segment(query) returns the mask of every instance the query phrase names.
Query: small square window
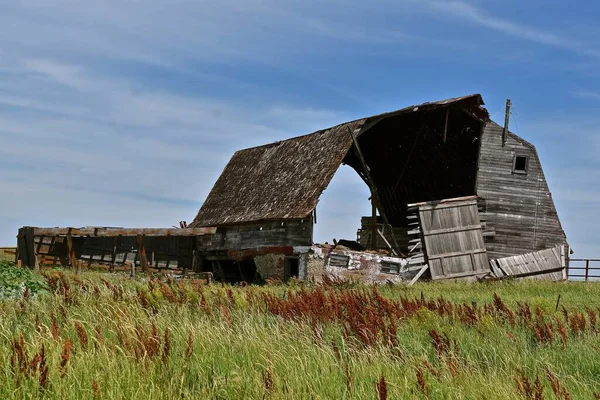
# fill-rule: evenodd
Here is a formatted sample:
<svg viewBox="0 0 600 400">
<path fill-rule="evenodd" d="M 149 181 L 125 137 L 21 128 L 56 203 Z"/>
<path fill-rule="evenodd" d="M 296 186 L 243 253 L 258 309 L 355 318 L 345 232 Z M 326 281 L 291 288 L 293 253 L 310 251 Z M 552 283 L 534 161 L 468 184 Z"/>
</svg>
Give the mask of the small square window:
<svg viewBox="0 0 600 400">
<path fill-rule="evenodd" d="M 335 254 L 331 254 L 329 258 L 329 266 L 347 268 L 349 264 L 349 257 L 347 256 Z"/>
<path fill-rule="evenodd" d="M 399 264 L 388 262 L 382 262 L 381 265 L 381 272 L 383 273 L 394 274 L 398 274 L 399 272 Z"/>
<path fill-rule="evenodd" d="M 528 169 L 528 158 L 527 156 L 519 155 L 515 155 L 513 163 L 513 172 L 516 173 L 522 174 L 526 174 Z"/>
</svg>

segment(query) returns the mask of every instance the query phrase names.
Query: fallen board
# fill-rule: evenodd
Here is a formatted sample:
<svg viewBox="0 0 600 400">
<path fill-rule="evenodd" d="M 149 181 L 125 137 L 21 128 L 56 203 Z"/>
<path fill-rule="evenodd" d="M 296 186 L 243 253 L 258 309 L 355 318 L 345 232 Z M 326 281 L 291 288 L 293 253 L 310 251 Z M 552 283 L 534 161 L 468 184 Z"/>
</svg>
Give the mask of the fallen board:
<svg viewBox="0 0 600 400">
<path fill-rule="evenodd" d="M 499 259 L 491 260 L 490 265 L 496 277 L 500 278 L 511 277 L 520 278 L 541 279 L 559 281 L 567 279 L 565 249 L 564 244 L 553 248 Z"/>
</svg>

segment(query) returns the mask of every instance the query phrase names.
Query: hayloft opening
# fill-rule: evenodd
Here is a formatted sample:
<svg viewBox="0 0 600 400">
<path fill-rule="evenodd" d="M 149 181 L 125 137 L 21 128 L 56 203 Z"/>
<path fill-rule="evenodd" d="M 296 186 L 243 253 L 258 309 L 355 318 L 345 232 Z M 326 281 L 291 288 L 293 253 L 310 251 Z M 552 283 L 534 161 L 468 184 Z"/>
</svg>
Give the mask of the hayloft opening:
<svg viewBox="0 0 600 400">
<path fill-rule="evenodd" d="M 518 173 L 527 173 L 528 161 L 528 156 L 516 155 L 514 159 L 513 166 L 513 172 Z"/>
</svg>

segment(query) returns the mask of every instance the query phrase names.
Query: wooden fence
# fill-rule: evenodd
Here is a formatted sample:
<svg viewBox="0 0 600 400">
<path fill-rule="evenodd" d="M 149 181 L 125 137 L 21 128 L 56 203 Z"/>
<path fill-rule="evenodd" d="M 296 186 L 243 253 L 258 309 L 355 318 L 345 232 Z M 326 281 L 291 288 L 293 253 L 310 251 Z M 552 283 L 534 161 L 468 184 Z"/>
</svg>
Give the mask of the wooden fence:
<svg viewBox="0 0 600 400">
<path fill-rule="evenodd" d="M 571 258 L 570 257 L 567 272 L 569 280 L 576 280 L 593 281 L 600 280 L 600 259 Z"/>
<path fill-rule="evenodd" d="M 195 268 L 197 261 L 196 253 L 198 237 L 215 232 L 214 228 L 154 229 L 150 228 L 133 229 L 117 228 L 48 228 L 24 227 L 19 230 L 16 258 L 25 266 L 32 268 L 55 265 L 70 266 L 78 269 L 84 267 L 103 267 L 111 269 L 128 269 L 139 267 L 145 272 L 153 270 L 163 270 L 178 271 Z"/>
</svg>

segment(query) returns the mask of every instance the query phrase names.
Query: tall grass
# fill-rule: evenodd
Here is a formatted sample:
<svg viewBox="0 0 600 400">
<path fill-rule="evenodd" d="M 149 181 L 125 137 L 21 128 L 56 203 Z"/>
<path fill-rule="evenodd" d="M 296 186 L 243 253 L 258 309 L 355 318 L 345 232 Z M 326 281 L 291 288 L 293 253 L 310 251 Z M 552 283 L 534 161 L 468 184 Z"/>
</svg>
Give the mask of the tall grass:
<svg viewBox="0 0 600 400">
<path fill-rule="evenodd" d="M 88 273 L 76 277 L 50 271 L 44 278 L 49 291 L 0 301 L 0 398 L 109 398 L 136 399 L 211 398 L 234 399 L 242 398 L 429 399 L 543 399 L 593 398 L 600 390 L 600 344 L 597 319 L 600 287 L 580 283 L 558 284 L 531 282 L 460 285 L 421 284 L 411 288 L 388 286 L 374 288 L 330 282 L 318 287 L 300 285 L 255 287 L 207 286 L 193 282 L 134 281 L 116 276 Z M 557 294 L 561 294 L 561 303 L 556 307 Z"/>
</svg>

